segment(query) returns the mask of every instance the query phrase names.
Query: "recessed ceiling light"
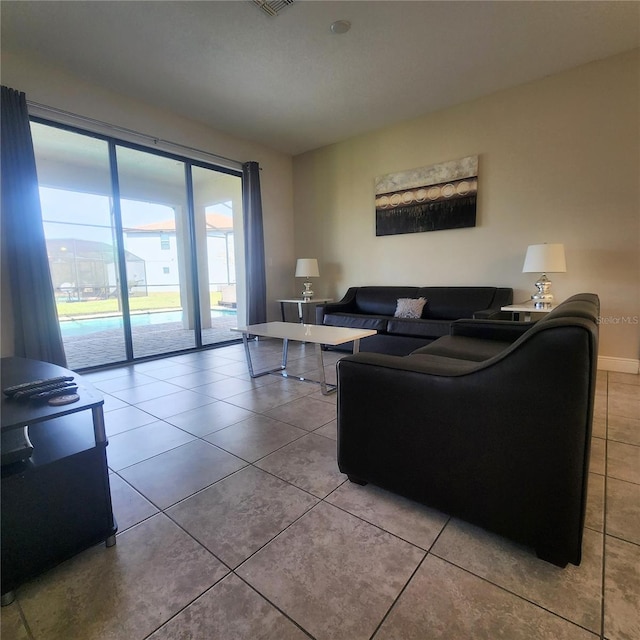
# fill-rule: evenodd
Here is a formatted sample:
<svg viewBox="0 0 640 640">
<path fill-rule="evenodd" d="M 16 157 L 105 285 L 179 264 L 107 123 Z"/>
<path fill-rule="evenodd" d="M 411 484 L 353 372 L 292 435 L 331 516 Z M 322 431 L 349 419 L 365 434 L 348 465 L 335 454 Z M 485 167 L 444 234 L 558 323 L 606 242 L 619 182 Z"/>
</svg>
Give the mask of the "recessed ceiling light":
<svg viewBox="0 0 640 640">
<path fill-rule="evenodd" d="M 333 34 L 341 34 L 345 33 L 349 31 L 351 27 L 351 23 L 346 20 L 338 20 L 330 25 L 330 29 Z"/>
</svg>

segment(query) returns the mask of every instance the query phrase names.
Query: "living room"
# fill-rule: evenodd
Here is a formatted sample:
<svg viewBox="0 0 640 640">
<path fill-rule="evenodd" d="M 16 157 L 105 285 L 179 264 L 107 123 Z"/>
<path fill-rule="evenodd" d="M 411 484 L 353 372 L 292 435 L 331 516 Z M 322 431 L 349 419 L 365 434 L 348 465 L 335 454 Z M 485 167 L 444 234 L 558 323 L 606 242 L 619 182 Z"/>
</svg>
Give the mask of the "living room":
<svg viewBox="0 0 640 640">
<path fill-rule="evenodd" d="M 260 162 L 264 219 L 268 320 L 280 319 L 278 299 L 292 297 L 302 287 L 293 274 L 296 257 L 313 255 L 320 263 L 320 278 L 313 282 L 316 294 L 338 300 L 351 285 L 492 285 L 514 288 L 514 301 L 527 300 L 534 291 L 534 274 L 521 272 L 528 245 L 561 242 L 566 248 L 567 271 L 553 276 L 553 293 L 559 301 L 579 292 L 596 292 L 601 300 L 599 366 L 603 373 L 637 374 L 640 366 L 640 203 L 639 174 L 640 49 L 634 48 L 578 64 L 553 74 L 404 119 L 323 146 L 292 153 L 218 129 L 79 74 L 24 47 L 2 49 L 2 84 L 25 92 L 29 101 L 134 131 L 139 131 L 194 148 L 208 150 L 222 157 Z M 374 182 L 377 176 L 423 167 L 471 155 L 479 156 L 477 223 L 470 228 L 380 237 L 375 236 Z M 575 618 L 566 638 L 631 638 L 637 629 L 637 614 L 611 634 Z M 10 310 L 3 285 L 2 356 L 13 355 Z"/>
</svg>

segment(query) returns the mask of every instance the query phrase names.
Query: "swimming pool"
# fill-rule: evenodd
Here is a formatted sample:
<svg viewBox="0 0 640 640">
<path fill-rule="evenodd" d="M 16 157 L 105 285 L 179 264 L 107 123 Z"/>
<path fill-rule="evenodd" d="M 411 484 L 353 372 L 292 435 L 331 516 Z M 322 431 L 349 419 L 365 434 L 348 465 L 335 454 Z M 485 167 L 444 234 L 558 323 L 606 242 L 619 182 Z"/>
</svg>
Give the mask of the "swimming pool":
<svg viewBox="0 0 640 640">
<path fill-rule="evenodd" d="M 98 332 L 123 328 L 122 316 L 105 316 L 94 318 L 84 318 L 60 319 L 61 334 L 63 338 L 85 336 Z M 182 322 L 182 310 L 173 311 L 149 312 L 131 315 L 131 323 L 132 327 L 146 326 Z M 236 316 L 236 309 L 227 310 L 211 310 L 211 318 Z"/>
</svg>

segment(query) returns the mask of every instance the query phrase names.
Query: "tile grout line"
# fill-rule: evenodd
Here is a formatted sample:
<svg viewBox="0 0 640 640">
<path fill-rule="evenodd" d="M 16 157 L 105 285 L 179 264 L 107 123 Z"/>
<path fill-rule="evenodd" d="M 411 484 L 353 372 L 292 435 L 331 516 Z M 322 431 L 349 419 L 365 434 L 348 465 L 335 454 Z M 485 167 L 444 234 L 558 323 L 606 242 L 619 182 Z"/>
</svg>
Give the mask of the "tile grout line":
<svg viewBox="0 0 640 640">
<path fill-rule="evenodd" d="M 34 636 L 20 601 L 16 596 L 15 602 L 18 607 L 19 615 L 21 621 L 27 633 L 28 640 L 35 640 L 35 636 Z"/>
<path fill-rule="evenodd" d="M 409 577 L 387 610 L 369 638 L 369 640 L 373 640 L 378 632 L 390 615 L 395 606 L 410 584 L 416 574 L 424 563 L 430 552 L 425 552 L 423 557 Z"/>
<path fill-rule="evenodd" d="M 600 639 L 605 640 L 605 626 L 606 604 L 605 600 L 606 592 L 606 548 L 607 526 L 608 501 L 607 499 L 608 477 L 608 446 L 609 424 L 609 376 L 607 371 L 606 382 L 605 430 L 604 449 L 604 475 L 603 518 L 603 531 L 601 547 L 602 553 L 601 585 L 600 622 Z"/>
<path fill-rule="evenodd" d="M 422 559 L 418 564 L 407 581 L 394 600 L 370 637 L 370 640 L 372 640 L 378 632 L 391 613 L 396 604 L 406 590 L 416 574 L 423 565 L 429 555 L 437 556 L 431 552 L 432 550 L 443 533 L 445 529 L 452 519 L 452 517 L 448 516 L 442 527 L 432 542 L 427 550 L 422 549 L 426 552 L 425 553 Z"/>
<path fill-rule="evenodd" d="M 267 602 L 301 631 L 311 640 L 316 640 L 316 637 L 314 636 L 291 617 L 275 603 L 264 594 L 257 590 L 255 586 L 248 582 L 233 570 L 229 575 L 233 575 L 241 581 L 261 598 Z"/>
<path fill-rule="evenodd" d="M 276 534 L 252 553 L 235 567 L 231 567 L 173 518 L 167 511 L 177 505 L 200 493 L 216 484 L 253 466 L 252 462 L 247 465 L 173 504 L 165 509 L 161 508 L 145 496 L 141 494 L 158 509 L 157 513 L 130 527 L 126 531 L 134 528 L 153 517 L 159 515 L 163 515 L 214 558 L 228 569 L 227 573 L 194 598 L 144 638 L 146 640 L 161 628 L 178 616 L 226 578 L 231 575 L 235 576 L 276 609 L 312 640 L 316 640 L 310 633 L 283 611 L 279 607 L 236 572 L 238 568 L 268 545 L 319 504 L 321 500 L 314 496 L 318 501 L 307 509 L 281 531 Z M 286 481 L 278 478 L 280 480 L 295 487 Z M 264 471 L 257 467 L 253 467 L 260 471 Z"/>
<path fill-rule="evenodd" d="M 531 605 L 532 606 L 567 623 L 584 630 L 593 635 L 597 633 L 583 625 L 541 604 L 502 585 L 495 582 L 484 576 L 480 575 L 465 567 L 456 563 L 449 559 L 430 551 L 430 555 L 437 558 L 442 561 L 484 582 L 497 588 L 505 593 Z"/>
</svg>

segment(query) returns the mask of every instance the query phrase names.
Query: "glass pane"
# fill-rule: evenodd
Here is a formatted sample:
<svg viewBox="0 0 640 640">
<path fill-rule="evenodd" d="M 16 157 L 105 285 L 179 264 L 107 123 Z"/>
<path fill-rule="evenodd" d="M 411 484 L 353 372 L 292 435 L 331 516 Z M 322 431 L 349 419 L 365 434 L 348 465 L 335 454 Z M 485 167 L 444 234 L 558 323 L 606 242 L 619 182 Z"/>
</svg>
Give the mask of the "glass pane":
<svg viewBox="0 0 640 640">
<path fill-rule="evenodd" d="M 191 268 L 191 251 L 185 181 L 185 166 L 183 162 L 149 153 L 117 146 L 117 154 L 124 247 L 126 251 L 127 279 L 134 357 L 137 358 L 195 347 L 195 340 Z"/>
<path fill-rule="evenodd" d="M 37 167 L 42 212 L 48 255 L 64 346 L 69 368 L 77 369 L 126 360 L 122 314 L 119 293 L 116 245 L 112 221 L 111 184 L 107 143 L 102 140 L 33 122 L 31 126 Z"/>
<path fill-rule="evenodd" d="M 192 167 L 192 173 L 194 197 L 196 250 L 199 256 L 198 265 L 198 279 L 200 290 L 200 302 L 203 344 L 211 344 L 232 340 L 237 336 L 228 330 L 238 325 L 237 310 L 236 239 L 239 235 L 234 230 L 241 222 L 242 191 L 240 177 L 226 174 L 200 167 Z"/>
</svg>

